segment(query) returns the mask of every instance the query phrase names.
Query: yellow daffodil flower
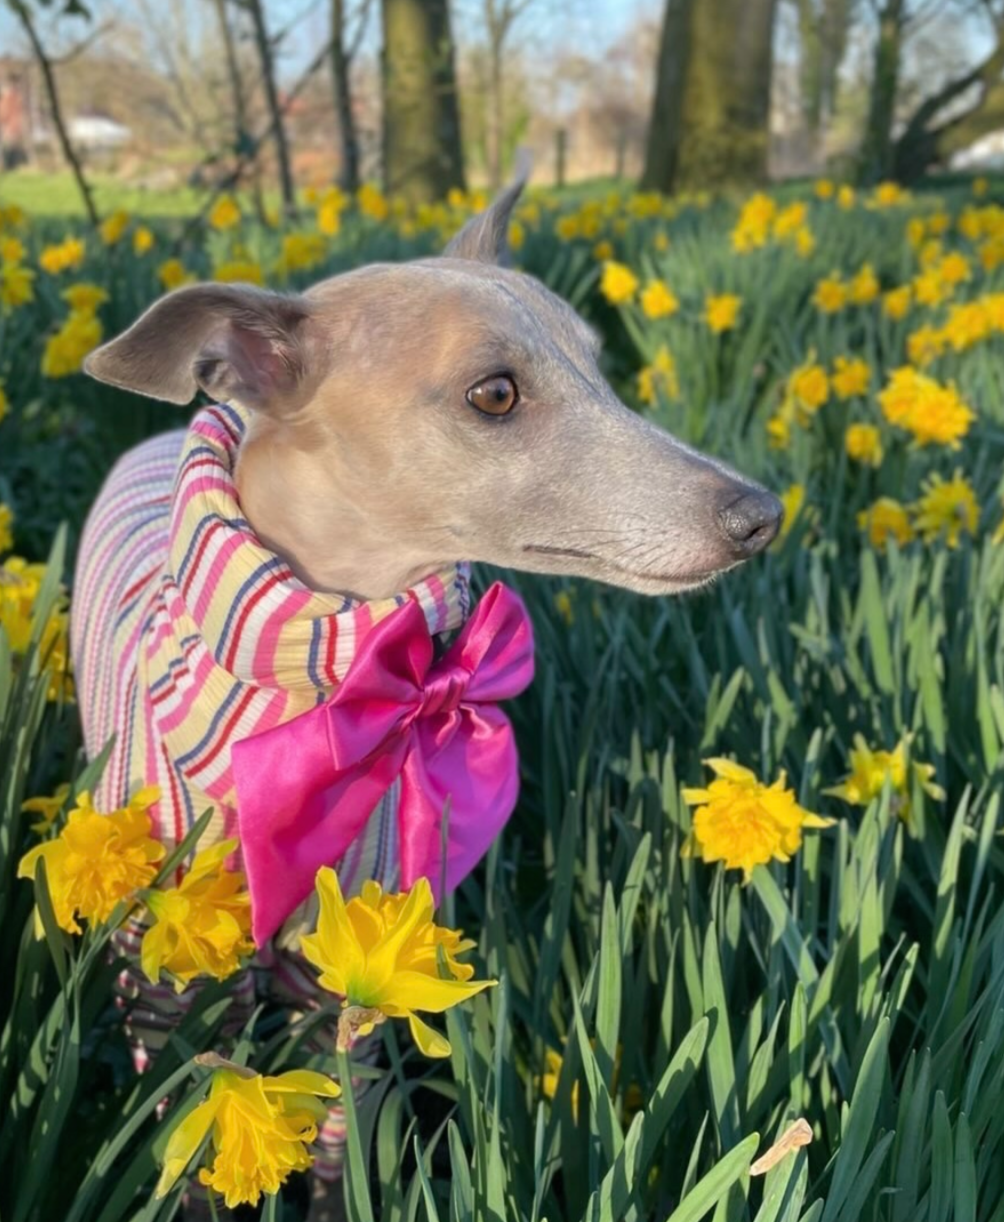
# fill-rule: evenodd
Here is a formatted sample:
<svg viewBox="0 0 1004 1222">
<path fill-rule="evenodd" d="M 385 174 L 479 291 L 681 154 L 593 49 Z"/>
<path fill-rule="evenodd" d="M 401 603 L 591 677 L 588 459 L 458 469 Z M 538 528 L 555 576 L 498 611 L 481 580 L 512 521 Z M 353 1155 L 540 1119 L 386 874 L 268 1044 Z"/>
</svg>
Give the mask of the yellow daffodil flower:
<svg viewBox="0 0 1004 1222">
<path fill-rule="evenodd" d="M 884 551 L 889 538 L 893 538 L 900 548 L 914 539 L 914 532 L 908 511 L 903 505 L 891 498 L 884 497 L 878 499 L 870 508 L 860 513 L 857 519 L 858 526 L 868 534 L 872 547 L 879 551 Z"/>
<path fill-rule="evenodd" d="M 864 424 L 851 424 L 845 433 L 845 446 L 848 456 L 853 460 L 867 466 L 880 467 L 883 457 L 883 449 L 880 432 L 875 426 Z"/>
<path fill-rule="evenodd" d="M 45 861 L 47 881 L 57 924 L 68 933 L 82 933 L 78 918 L 93 922 L 106 921 L 118 904 L 149 884 L 156 873 L 155 864 L 165 856 L 164 846 L 150 837 L 151 821 L 147 811 L 159 798 L 159 791 L 153 787 L 140 790 L 125 807 L 106 815 L 94 810 L 89 793 L 80 793 L 60 835 L 26 852 L 18 866 L 18 877 L 33 879 L 38 859 Z M 40 922 L 36 921 L 36 932 L 41 932 Z"/>
<path fill-rule="evenodd" d="M 428 879 L 420 878 L 409 892 L 388 896 L 374 881 L 365 884 L 359 896 L 345 903 L 334 869 L 324 867 L 317 874 L 317 888 L 320 904 L 317 933 L 301 938 L 301 947 L 308 961 L 320 970 L 321 987 L 346 999 L 348 1005 L 366 1012 L 357 1034 L 365 1034 L 385 1018 L 406 1018 L 418 1047 L 428 1056 L 441 1057 L 450 1054 L 449 1042 L 417 1017 L 417 1011 L 440 1013 L 472 997 L 496 982 L 472 980 L 474 967 L 459 962 L 456 956 L 474 945 L 459 933 L 433 924 L 434 902 Z M 438 954 L 441 947 L 450 978 L 440 976 Z"/>
<path fill-rule="evenodd" d="M 908 821 L 910 809 L 910 784 L 911 770 L 925 793 L 939 801 L 945 800 L 945 791 L 932 780 L 935 770 L 932 764 L 913 763 L 911 769 L 908 759 L 909 735 L 905 736 L 892 751 L 871 749 L 862 735 L 856 734 L 850 756 L 850 773 L 841 784 L 823 792 L 841 798 L 852 805 L 865 806 L 880 795 L 887 781 L 893 790 L 892 809 L 903 821 Z"/>
<path fill-rule="evenodd" d="M 207 219 L 212 228 L 220 231 L 224 231 L 239 225 L 242 218 L 241 210 L 231 195 L 222 195 L 214 204 L 210 210 Z"/>
<path fill-rule="evenodd" d="M 633 299 L 638 289 L 638 279 L 629 267 L 617 262 L 609 260 L 604 263 L 600 284 L 600 292 L 613 305 L 625 304 Z"/>
<path fill-rule="evenodd" d="M 914 509 L 915 527 L 926 543 L 943 540 L 950 549 L 956 548 L 963 533 L 974 535 L 978 527 L 980 511 L 973 488 L 960 471 L 956 471 L 951 480 L 946 481 L 937 473 L 932 473 L 924 483 L 922 493 Z"/>
<path fill-rule="evenodd" d="M 844 400 L 865 395 L 869 388 L 871 372 L 868 362 L 858 357 L 837 356 L 834 360 L 834 366 L 830 381 L 834 392 L 840 400 Z"/>
<path fill-rule="evenodd" d="M 737 324 L 738 318 L 742 304 L 742 299 L 738 295 L 728 294 L 710 295 L 706 298 L 704 319 L 706 323 L 711 330 L 717 334 L 733 329 Z"/>
<path fill-rule="evenodd" d="M 250 900 L 243 873 L 224 869 L 225 858 L 237 848 L 237 840 L 232 838 L 198 853 L 180 885 L 174 889 L 149 891 L 145 901 L 154 919 L 142 940 L 141 966 L 148 979 L 157 984 L 164 969 L 174 976 L 176 992 L 180 992 L 196 976 L 203 974 L 222 981 L 239 969 L 242 957 L 252 954 L 253 944 L 250 934 Z"/>
<path fill-rule="evenodd" d="M 165 1150 L 163 1168 L 154 1196 L 159 1199 L 167 1195 L 192 1160 L 207 1135 L 211 1134 L 210 1165 L 199 1170 L 199 1181 L 222 1195 L 228 1209 L 243 1204 L 256 1205 L 262 1194 L 276 1194 L 292 1172 L 307 1170 L 314 1160 L 306 1147 L 313 1142 L 328 1108 L 320 1099 L 335 1099 L 342 1093 L 338 1084 L 324 1075 L 310 1070 L 293 1070 L 274 1076 L 263 1076 L 225 1062 L 214 1072 L 208 1098 L 173 1128 Z M 204 1058 L 210 1063 L 220 1064 L 219 1058 Z"/>
<path fill-rule="evenodd" d="M 21 810 L 26 813 L 32 813 L 40 815 L 39 821 L 31 825 L 31 830 L 43 835 L 48 833 L 54 825 L 55 820 L 65 806 L 70 790 L 70 784 L 64 783 L 58 786 L 51 797 L 40 796 L 29 799 L 22 803 Z"/>
<path fill-rule="evenodd" d="M 707 788 L 683 788 L 683 798 L 694 810 L 692 831 L 682 849 L 683 857 L 697 857 L 708 863 L 721 861 L 726 869 L 742 869 L 745 881 L 750 880 L 754 868 L 772 860 L 787 861 L 801 847 L 803 829 L 831 827 L 836 821 L 813 814 L 799 806 L 783 772 L 775 782 L 769 786 L 760 781 L 752 771 L 727 759 L 715 758 L 704 761 L 716 776 Z"/>
</svg>

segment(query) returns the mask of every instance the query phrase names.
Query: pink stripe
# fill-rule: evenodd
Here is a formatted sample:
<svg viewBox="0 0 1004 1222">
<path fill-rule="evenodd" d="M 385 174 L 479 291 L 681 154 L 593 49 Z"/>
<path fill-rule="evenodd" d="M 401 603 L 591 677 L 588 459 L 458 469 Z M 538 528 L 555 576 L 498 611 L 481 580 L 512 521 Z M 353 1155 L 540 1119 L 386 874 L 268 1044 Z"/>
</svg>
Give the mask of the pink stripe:
<svg viewBox="0 0 1004 1222">
<path fill-rule="evenodd" d="M 277 684 L 276 665 L 277 648 L 281 640 L 284 624 L 308 605 L 312 597 L 309 591 L 291 591 L 274 609 L 257 636 L 252 668 L 256 681 L 261 684 L 271 686 Z M 337 629 L 333 624 L 330 630 L 334 634 Z"/>
<path fill-rule="evenodd" d="M 198 589 L 198 594 L 193 609 L 193 616 L 200 621 L 204 618 L 231 556 L 242 546 L 242 538 L 237 534 L 232 532 L 218 547 L 213 556 L 208 570 Z M 195 570 L 191 570 L 185 587 L 190 587 Z M 199 567 L 205 563 L 205 557 L 203 557 Z"/>
</svg>

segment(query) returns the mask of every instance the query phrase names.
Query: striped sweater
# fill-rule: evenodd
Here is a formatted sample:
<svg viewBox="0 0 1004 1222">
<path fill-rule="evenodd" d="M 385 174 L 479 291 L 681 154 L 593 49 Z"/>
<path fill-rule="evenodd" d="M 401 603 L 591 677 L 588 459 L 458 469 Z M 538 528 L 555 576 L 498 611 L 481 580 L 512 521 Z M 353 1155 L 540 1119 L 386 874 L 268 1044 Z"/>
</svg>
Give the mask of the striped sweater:
<svg viewBox="0 0 1004 1222">
<path fill-rule="evenodd" d="M 75 580 L 71 622 L 71 639 L 87 752 L 92 759 L 115 734 L 115 743 L 95 798 L 105 810 L 119 805 L 140 785 L 159 785 L 162 798 L 153 811 L 156 833 L 169 846 L 177 843 L 207 806 L 215 811 L 202 847 L 237 833 L 230 744 L 299 715 L 325 699 L 341 680 L 367 630 L 409 598 L 421 604 L 431 632 L 446 632 L 462 625 L 469 607 L 468 571 L 462 564 L 431 576 L 396 598 L 366 602 L 308 590 L 281 558 L 264 547 L 241 512 L 232 475 L 246 419 L 231 406 L 213 406 L 198 413 L 188 429 L 159 436 L 129 451 L 115 466 L 85 524 Z M 396 881 L 395 786 L 339 868 L 344 888 L 374 877 L 389 887 Z"/>
</svg>

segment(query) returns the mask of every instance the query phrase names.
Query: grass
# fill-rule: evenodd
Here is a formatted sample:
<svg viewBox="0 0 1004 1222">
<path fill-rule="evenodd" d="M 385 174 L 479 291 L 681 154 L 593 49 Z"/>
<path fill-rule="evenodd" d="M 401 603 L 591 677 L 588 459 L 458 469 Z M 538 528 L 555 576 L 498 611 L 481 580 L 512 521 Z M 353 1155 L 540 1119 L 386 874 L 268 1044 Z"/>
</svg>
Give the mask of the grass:
<svg viewBox="0 0 1004 1222">
<path fill-rule="evenodd" d="M 736 207 L 727 201 L 647 215 L 645 201 L 589 199 L 530 205 L 520 262 L 574 302 L 606 336 L 606 372 L 633 403 L 636 373 L 666 344 L 675 356 L 680 395 L 662 394 L 648 410 L 661 424 L 780 488 L 801 484 L 806 505 L 779 547 L 700 594 L 683 600 L 647 600 L 609 589 L 510 575 L 530 606 L 538 641 L 536 682 L 513 708 L 524 778 L 520 805 L 505 835 L 440 915 L 477 938 L 476 962 L 501 984 L 447 1016 L 450 1062 L 424 1062 L 391 1023 L 381 1029 L 385 1052 L 352 1116 L 346 1198 L 350 1218 L 635 1222 L 1004 1222 L 1004 925 L 1000 796 L 1004 758 L 1004 548 L 995 543 L 1004 427 L 998 332 L 942 354 L 927 372 L 956 386 L 979 416 L 958 450 L 917 447 L 884 420 L 876 399 L 889 371 L 905 362 L 910 332 L 947 320 L 950 303 L 891 320 L 875 302 L 823 316 L 811 302 L 816 280 L 838 268 L 849 278 L 869 261 L 887 289 L 917 276 L 921 248 L 905 240 L 909 219 L 937 216 L 938 200 L 928 194 L 888 209 L 807 202 L 817 249 L 806 259 L 781 242 L 739 257 L 728 242 Z M 33 841 L 19 803 L 80 771 L 73 708 L 47 705 L 38 651 L 0 649 L 0 969 L 14 986 L 0 1004 L 0 1217 L 18 1222 L 152 1222 L 173 1216 L 179 1192 L 158 1203 L 149 1196 L 167 1135 L 156 1104 L 173 1091 L 172 1119 L 206 1088 L 192 1054 L 221 1044 L 228 988 L 212 984 L 149 1076 L 134 1077 L 109 995 L 108 930 L 31 938 L 32 886 L 12 879 L 18 856 Z M 74 528 L 116 450 L 178 416 L 83 381 L 39 376 L 44 337 L 66 314 L 54 283 L 40 275 L 34 304 L 6 318 L 1 369 L 13 410 L 0 425 L 0 494 L 15 507 L 18 547 L 44 556 L 61 517 Z M 742 875 L 680 854 L 694 827 L 681 788 L 706 783 L 705 758 L 728 755 L 770 782 L 784 770 L 802 805 L 838 821 L 809 835 L 793 858 Z M 982 515 L 975 535 L 875 548 L 856 519 L 880 495 L 915 502 L 929 477 L 961 469 L 971 481 Z M 843 354 L 865 356 L 872 372 L 866 394 L 828 402 L 781 452 L 768 448 L 764 424 L 782 401 L 791 370 Z M 443 214 L 416 222 L 418 232 L 348 212 L 321 266 L 291 275 L 293 285 L 359 262 L 424 253 L 442 241 Z M 857 808 L 826 793 L 848 774 L 855 734 L 886 750 L 909 734 L 912 760 L 931 764 L 944 801 L 927 794 L 916 777 Z M 303 1064 L 347 1077 L 334 1056 L 309 1051 L 310 1024 L 265 1008 L 235 1043 L 233 1055 L 265 1073 Z M 157 292 L 156 257 L 136 258 L 126 246 L 91 251 L 80 277 L 102 282 L 112 297 L 100 314 L 109 334 L 127 324 Z M 642 277 L 664 277 L 683 303 L 674 317 L 651 321 L 633 300 L 615 309 L 597 292 L 599 240 Z M 958 220 L 972 204 L 968 187 L 947 192 L 945 249 L 964 252 L 971 270 L 952 300 L 983 300 L 1003 286 L 986 250 L 993 233 L 968 238 Z M 211 234 L 181 252 L 188 266 L 206 276 L 238 238 L 270 270 L 283 236 L 246 225 L 238 235 Z M 877 471 L 848 462 L 842 438 L 850 420 L 879 425 L 887 454 Z M 749 1175 L 753 1159 L 801 1115 L 814 1139 L 763 1177 Z M 744 299 L 739 329 L 716 338 L 700 320 L 705 292 L 729 290 Z M 293 1181 L 262 1215 L 292 1222 L 302 1216 L 302 1186 Z M 555 224 L 571 214 L 583 235 L 560 240 Z M 36 598 L 36 638 L 56 589 Z M 156 227 L 164 251 L 175 233 L 168 219 Z M 49 572 L 66 569 L 59 541 Z M 44 240 L 28 230 L 29 260 Z"/>
</svg>

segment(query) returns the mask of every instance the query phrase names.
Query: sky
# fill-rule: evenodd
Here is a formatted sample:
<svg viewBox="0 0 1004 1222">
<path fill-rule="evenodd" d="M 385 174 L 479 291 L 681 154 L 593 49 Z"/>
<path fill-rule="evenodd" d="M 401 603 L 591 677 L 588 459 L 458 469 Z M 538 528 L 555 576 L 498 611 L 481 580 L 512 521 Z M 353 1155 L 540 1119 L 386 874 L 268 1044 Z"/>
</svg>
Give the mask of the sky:
<svg viewBox="0 0 1004 1222">
<path fill-rule="evenodd" d="M 565 40 L 589 55 L 597 55 L 617 41 L 641 13 L 659 12 L 662 0 L 532 0 L 528 10 L 514 30 L 513 38 L 530 37 L 539 45 Z M 266 0 L 266 17 L 273 32 L 293 20 L 297 27 L 287 40 L 281 58 L 281 72 L 292 79 L 317 55 L 319 38 L 324 38 L 329 7 L 327 0 Z M 78 18 L 47 16 L 38 23 L 46 38 L 46 44 L 58 52 L 88 35 L 89 23 Z M 484 0 L 453 0 L 454 35 L 465 43 L 477 37 L 479 12 Z M 25 51 L 26 45 L 18 23 L 7 5 L 0 3 L 0 53 Z M 127 0 L 88 0 L 96 23 L 114 19 L 116 10 L 134 8 Z M 368 49 L 375 51 L 379 42 L 378 0 L 369 19 Z M 188 2 L 189 11 L 199 12 L 199 5 Z M 155 0 L 170 7 L 176 0 Z M 212 17 L 209 3 L 205 3 L 206 15 Z M 186 6 L 178 4 L 179 13 Z"/>
</svg>

